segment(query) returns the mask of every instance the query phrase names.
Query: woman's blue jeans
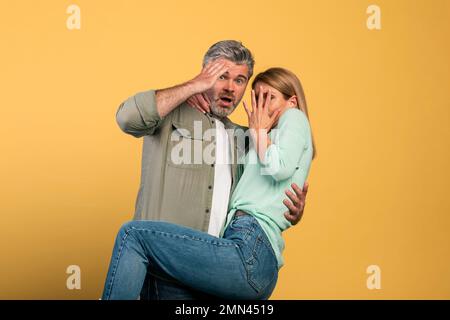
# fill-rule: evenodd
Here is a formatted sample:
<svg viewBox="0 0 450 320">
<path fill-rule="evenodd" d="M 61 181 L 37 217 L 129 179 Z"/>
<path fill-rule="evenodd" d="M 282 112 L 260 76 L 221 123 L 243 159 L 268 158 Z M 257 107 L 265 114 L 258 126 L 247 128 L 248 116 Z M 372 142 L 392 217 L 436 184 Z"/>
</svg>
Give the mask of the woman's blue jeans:
<svg viewBox="0 0 450 320">
<path fill-rule="evenodd" d="M 102 299 L 138 299 L 145 279 L 147 272 L 167 278 L 171 278 L 195 290 L 224 299 L 268 299 L 275 288 L 278 276 L 277 260 L 269 241 L 256 219 L 250 215 L 234 216 L 232 221 L 225 231 L 222 239 L 194 229 L 162 221 L 134 221 L 124 224 L 118 232 L 104 288 Z"/>
</svg>

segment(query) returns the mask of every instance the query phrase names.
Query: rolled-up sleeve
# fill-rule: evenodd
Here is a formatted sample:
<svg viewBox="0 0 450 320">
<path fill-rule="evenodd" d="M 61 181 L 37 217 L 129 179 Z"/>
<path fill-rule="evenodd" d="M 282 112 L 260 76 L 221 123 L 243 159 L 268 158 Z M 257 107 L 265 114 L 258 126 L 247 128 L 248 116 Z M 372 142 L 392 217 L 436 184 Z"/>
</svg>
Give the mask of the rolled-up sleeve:
<svg viewBox="0 0 450 320">
<path fill-rule="evenodd" d="M 122 131 L 135 137 L 141 137 L 145 135 L 150 135 L 154 134 L 156 129 L 160 126 L 160 124 L 163 119 L 159 114 L 156 107 L 156 99 L 155 90 L 147 90 L 149 91 L 140 92 L 121 103 L 116 113 L 116 120 Z"/>
</svg>

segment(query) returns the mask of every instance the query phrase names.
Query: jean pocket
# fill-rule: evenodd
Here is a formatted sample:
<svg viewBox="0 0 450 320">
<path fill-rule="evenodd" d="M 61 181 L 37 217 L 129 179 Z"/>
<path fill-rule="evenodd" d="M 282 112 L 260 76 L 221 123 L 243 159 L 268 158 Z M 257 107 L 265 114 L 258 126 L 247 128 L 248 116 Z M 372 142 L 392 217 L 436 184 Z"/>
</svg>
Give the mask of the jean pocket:
<svg viewBox="0 0 450 320">
<path fill-rule="evenodd" d="M 270 243 L 266 242 L 262 234 L 259 234 L 256 239 L 252 252 L 249 258 L 245 261 L 247 270 L 248 280 L 249 284 L 259 293 L 262 293 L 271 282 L 278 273 L 277 262 L 276 258 L 273 253 L 273 249 L 271 248 Z"/>
</svg>

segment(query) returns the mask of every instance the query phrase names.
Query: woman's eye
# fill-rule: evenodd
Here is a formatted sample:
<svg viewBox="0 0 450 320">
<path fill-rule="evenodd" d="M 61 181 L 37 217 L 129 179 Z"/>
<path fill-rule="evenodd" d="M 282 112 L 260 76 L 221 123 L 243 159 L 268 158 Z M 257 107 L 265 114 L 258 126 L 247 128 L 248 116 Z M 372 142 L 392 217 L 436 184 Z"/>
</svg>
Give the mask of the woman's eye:
<svg viewBox="0 0 450 320">
<path fill-rule="evenodd" d="M 224 80 L 225 78 L 222 74 L 219 78 L 220 80 Z"/>
</svg>

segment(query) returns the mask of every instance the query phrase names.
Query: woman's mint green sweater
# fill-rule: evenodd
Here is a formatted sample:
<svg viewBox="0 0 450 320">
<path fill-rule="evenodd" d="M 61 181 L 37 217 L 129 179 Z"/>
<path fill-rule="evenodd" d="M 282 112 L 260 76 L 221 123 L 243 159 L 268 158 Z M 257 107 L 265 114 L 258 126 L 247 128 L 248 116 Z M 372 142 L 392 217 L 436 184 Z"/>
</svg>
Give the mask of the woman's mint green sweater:
<svg viewBox="0 0 450 320">
<path fill-rule="evenodd" d="M 244 159 L 239 160 L 244 164 L 239 166 L 238 175 L 238 183 L 230 199 L 226 222 L 220 233 L 220 238 L 231 221 L 236 210 L 242 210 L 254 216 L 257 220 L 268 237 L 276 256 L 279 270 L 284 264 L 282 253 L 285 246 L 281 232 L 291 226 L 290 222 L 283 215 L 287 210 L 282 201 L 287 198 L 284 190 L 292 189 L 290 185 L 295 182 L 301 189 L 308 175 L 312 158 L 312 142 L 310 126 L 306 116 L 299 108 L 289 108 L 282 113 L 277 124 L 269 133 L 272 144 L 267 148 L 264 158 L 264 162 L 260 161 L 252 143 Z"/>
</svg>

